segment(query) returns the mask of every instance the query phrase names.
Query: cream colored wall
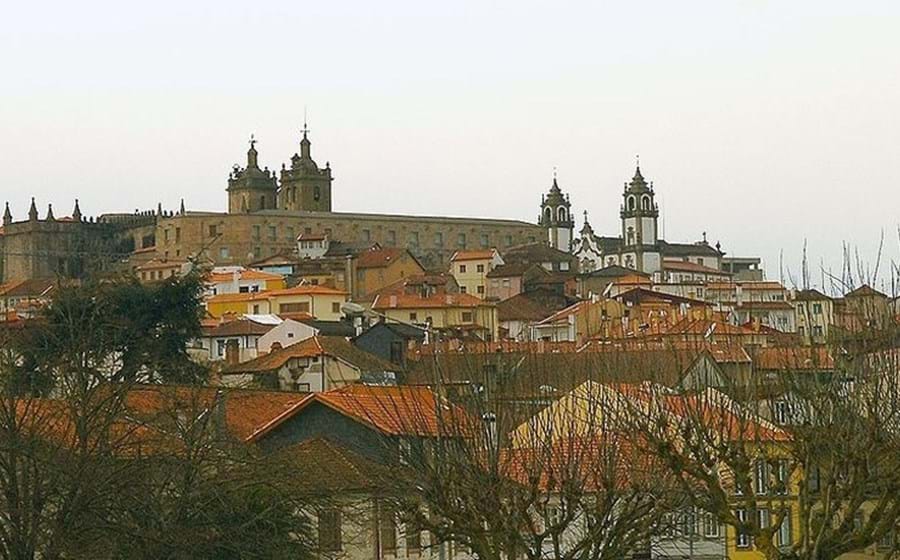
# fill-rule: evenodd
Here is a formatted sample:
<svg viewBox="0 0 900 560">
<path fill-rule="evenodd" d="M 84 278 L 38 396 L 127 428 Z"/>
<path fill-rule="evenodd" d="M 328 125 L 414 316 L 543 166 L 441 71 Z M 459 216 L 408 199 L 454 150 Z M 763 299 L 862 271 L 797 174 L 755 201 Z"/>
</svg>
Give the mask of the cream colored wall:
<svg viewBox="0 0 900 560">
<path fill-rule="evenodd" d="M 486 276 L 491 269 L 492 259 L 481 259 L 477 260 L 467 260 L 451 263 L 451 273 L 459 284 L 461 291 L 482 298 L 486 297 L 488 280 Z M 478 272 L 478 266 L 482 266 L 482 271 Z M 481 292 L 477 291 L 480 286 L 483 291 Z M 463 272 L 461 267 L 465 267 L 465 272 Z"/>
<path fill-rule="evenodd" d="M 344 303 L 348 299 L 346 295 L 320 294 L 295 294 L 293 295 L 278 295 L 270 297 L 271 307 L 274 313 L 280 313 L 283 305 L 288 304 L 305 303 L 309 304 L 309 313 L 319 320 L 332 321 L 340 320 L 342 316 L 340 309 L 340 305 Z"/>
</svg>

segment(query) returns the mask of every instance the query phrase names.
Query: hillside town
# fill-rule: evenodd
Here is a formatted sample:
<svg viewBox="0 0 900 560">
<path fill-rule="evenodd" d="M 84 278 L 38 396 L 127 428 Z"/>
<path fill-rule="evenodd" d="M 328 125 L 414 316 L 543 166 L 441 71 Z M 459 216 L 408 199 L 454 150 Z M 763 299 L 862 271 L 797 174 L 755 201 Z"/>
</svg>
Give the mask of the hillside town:
<svg viewBox="0 0 900 560">
<path fill-rule="evenodd" d="M 281 520 L 300 515 L 310 527 L 286 529 L 293 557 L 367 559 L 608 558 L 889 558 L 897 552 L 900 523 L 897 358 L 898 298 L 860 280 L 839 288 L 787 285 L 767 277 L 759 258 L 728 255 L 720 241 L 673 242 L 662 238 L 654 186 L 638 165 L 623 189 L 619 216 L 601 216 L 612 235 L 596 235 L 586 212 L 576 235 L 576 210 L 555 176 L 540 201 L 536 223 L 506 219 L 342 213 L 331 208 L 332 168 L 314 161 L 305 126 L 298 150 L 278 172 L 261 167 L 253 138 L 244 165 L 227 173 L 227 213 L 185 208 L 83 216 L 77 200 L 69 217 L 38 211 L 35 200 L 22 220 L 6 205 L 0 237 L 0 309 L 6 397 L 2 433 L 35 438 L 86 468 L 118 433 L 111 457 L 181 457 L 221 441 L 286 463 L 266 463 L 265 471 L 302 473 L 302 488 L 275 486 L 280 500 L 302 490 L 305 502 L 279 514 Z M 80 405 L 111 401 L 117 412 L 94 434 Z M 111 345 L 89 338 L 109 309 L 121 309 L 108 324 L 129 335 Z M 107 300 L 87 323 L 74 311 Z M 6 439 L 4 477 L 18 471 Z M 237 468 L 215 464 L 211 481 Z M 212 536 L 194 526 L 185 542 Z M 268 538 L 260 527 L 246 538 Z M 4 489 L 6 508 L 17 501 Z M 869 432 L 842 432 L 844 425 Z"/>
</svg>

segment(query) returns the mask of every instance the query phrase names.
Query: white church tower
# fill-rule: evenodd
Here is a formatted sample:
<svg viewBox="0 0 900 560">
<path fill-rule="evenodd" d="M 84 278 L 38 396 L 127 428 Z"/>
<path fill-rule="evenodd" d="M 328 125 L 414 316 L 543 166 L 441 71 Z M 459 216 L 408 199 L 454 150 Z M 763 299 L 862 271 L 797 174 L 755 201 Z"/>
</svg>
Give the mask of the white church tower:
<svg viewBox="0 0 900 560">
<path fill-rule="evenodd" d="M 573 238 L 574 223 L 571 213 L 571 207 L 568 196 L 563 194 L 558 186 L 556 177 L 554 172 L 553 182 L 548 194 L 542 196 L 541 213 L 539 224 L 547 229 L 549 245 L 562 251 L 570 252 Z"/>
<path fill-rule="evenodd" d="M 651 274 L 660 271 L 662 267 L 658 234 L 658 221 L 659 211 L 654 199 L 655 195 L 652 183 L 648 185 L 641 173 L 638 162 L 635 174 L 630 183 L 625 184 L 621 212 L 623 249 L 622 250 L 622 265 Z"/>
</svg>

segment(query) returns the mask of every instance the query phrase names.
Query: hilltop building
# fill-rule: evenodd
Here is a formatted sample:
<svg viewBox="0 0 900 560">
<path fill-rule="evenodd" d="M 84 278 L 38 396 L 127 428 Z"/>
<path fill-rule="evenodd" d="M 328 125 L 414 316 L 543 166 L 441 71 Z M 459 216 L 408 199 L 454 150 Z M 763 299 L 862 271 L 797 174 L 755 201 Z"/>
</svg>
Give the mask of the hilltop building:
<svg viewBox="0 0 900 560">
<path fill-rule="evenodd" d="M 653 183 L 645 180 L 638 165 L 631 181 L 625 183 L 620 211 L 620 232 L 618 236 L 597 236 L 588 221 L 585 211 L 584 224 L 577 239 L 572 241 L 572 252 L 578 259 L 581 272 L 585 273 L 612 266 L 619 266 L 652 275 L 658 281 L 665 281 L 666 261 L 690 262 L 710 270 L 721 270 L 724 253 L 718 243 L 713 247 L 707 242 L 705 233 L 702 241 L 691 243 L 672 243 L 661 238 L 658 222 L 659 214 Z"/>
</svg>

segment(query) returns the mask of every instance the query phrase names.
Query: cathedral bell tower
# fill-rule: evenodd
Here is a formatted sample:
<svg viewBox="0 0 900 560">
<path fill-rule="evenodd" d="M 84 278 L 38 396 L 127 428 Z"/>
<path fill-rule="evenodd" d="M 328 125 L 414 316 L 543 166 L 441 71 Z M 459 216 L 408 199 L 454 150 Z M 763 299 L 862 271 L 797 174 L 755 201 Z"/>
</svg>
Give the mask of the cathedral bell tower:
<svg viewBox="0 0 900 560">
<path fill-rule="evenodd" d="M 567 253 L 571 251 L 573 237 L 574 223 L 571 213 L 571 207 L 568 196 L 563 194 L 558 186 L 556 177 L 554 172 L 553 182 L 548 194 L 542 195 L 541 214 L 538 223 L 547 230 L 549 245 Z"/>
<path fill-rule="evenodd" d="M 300 143 L 300 154 L 295 154 L 291 159 L 291 168 L 282 167 L 281 174 L 281 188 L 278 195 L 278 205 L 280 209 L 310 211 L 331 212 L 332 208 L 331 189 L 332 178 L 330 164 L 326 162 L 325 169 L 320 169 L 311 157 L 310 148 L 311 144 L 308 138 L 309 131 L 304 122 L 303 137 Z"/>
<path fill-rule="evenodd" d="M 276 209 L 277 180 L 274 172 L 270 172 L 268 168 L 261 170 L 258 165 L 258 153 L 255 147 L 256 141 L 251 134 L 250 147 L 247 153 L 247 164 L 243 169 L 236 165 L 229 175 L 227 188 L 230 214 L 244 213 Z"/>
<path fill-rule="evenodd" d="M 642 175 L 638 161 L 634 176 L 630 183 L 625 184 L 623 195 L 623 202 L 620 213 L 622 224 L 622 235 L 624 251 L 632 256 L 633 260 L 630 266 L 639 270 L 650 273 L 654 272 L 661 268 L 658 244 L 658 220 L 659 212 L 652 183 L 648 184 Z"/>
</svg>

